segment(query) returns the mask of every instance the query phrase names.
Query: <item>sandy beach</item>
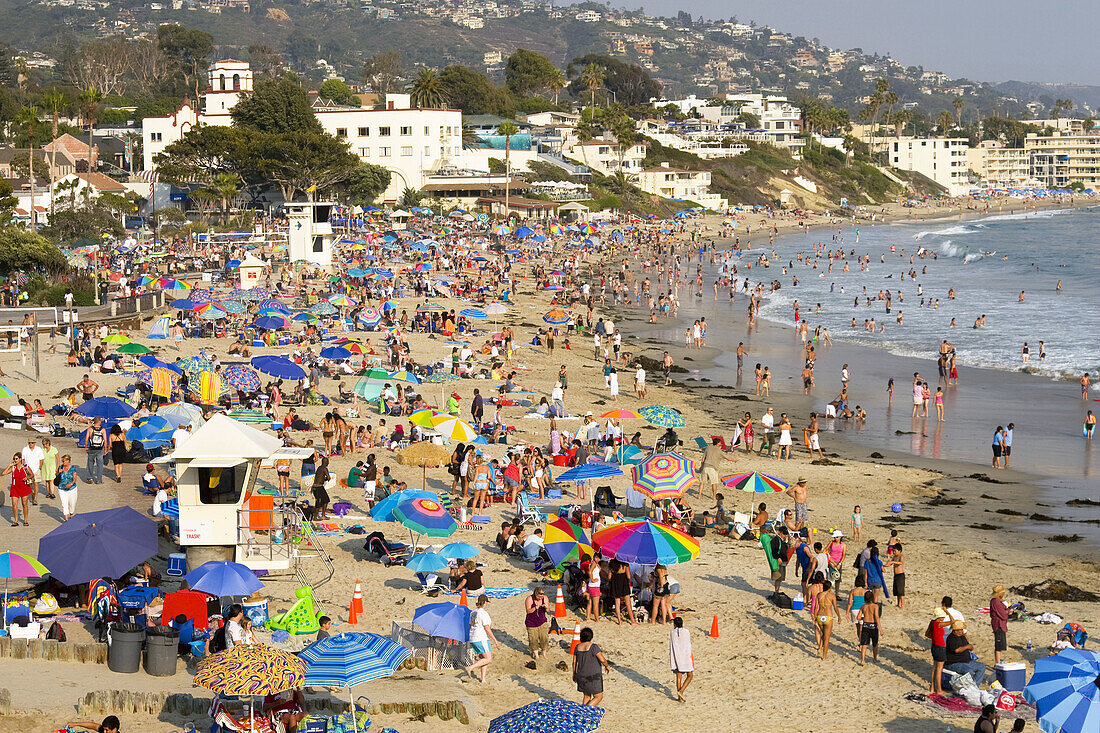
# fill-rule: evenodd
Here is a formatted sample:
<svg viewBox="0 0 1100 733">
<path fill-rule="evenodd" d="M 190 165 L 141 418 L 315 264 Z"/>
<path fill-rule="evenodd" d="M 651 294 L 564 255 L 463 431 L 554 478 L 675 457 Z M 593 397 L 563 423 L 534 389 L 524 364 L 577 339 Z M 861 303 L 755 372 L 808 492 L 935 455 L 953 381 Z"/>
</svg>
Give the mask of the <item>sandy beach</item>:
<svg viewBox="0 0 1100 733">
<path fill-rule="evenodd" d="M 779 726 L 804 733 L 840 730 L 904 733 L 970 727 L 973 718 L 955 718 L 904 696 L 927 691 L 931 663 L 924 629 L 941 597 L 949 594 L 970 625 L 969 635 L 981 660 L 992 666 L 993 640 L 988 617 L 974 611 L 987 605 L 995 583 L 1010 589 L 1055 578 L 1089 591 L 1100 587 L 1099 553 L 1086 544 L 1058 544 L 1025 527 L 1032 512 L 1063 514 L 1064 507 L 1036 508 L 1034 477 L 1013 471 L 998 472 L 992 481 L 973 477 L 990 471 L 973 463 L 918 458 L 868 444 L 826 432 L 826 461 L 815 461 L 798 442 L 789 462 L 743 452 L 729 453 L 728 473 L 758 470 L 792 481 L 807 478 L 812 541 L 824 541 L 835 527 L 849 533 L 853 506 L 863 506 L 863 542 L 849 541 L 849 557 L 871 537 L 883 546 L 894 528 L 905 546 L 908 587 L 905 610 L 884 604 L 880 661 L 860 668 L 853 623 L 837 623 L 828 660 L 818 659 L 808 611 L 780 610 L 766 599 L 772 585 L 760 545 L 707 532 L 697 560 L 670 568 L 683 590 L 675 603 L 692 640 L 697 674 L 682 703 L 677 702 L 669 660 L 669 626 L 616 626 L 613 616 L 591 626 L 613 670 L 605 678 L 603 731 L 766 730 Z M 745 410 L 787 412 L 801 421 L 815 404 L 776 378 L 770 400 L 756 397 L 750 388 L 684 381 L 664 387 L 659 373 L 649 373 L 649 399 L 634 398 L 626 365 L 619 365 L 622 395 L 610 398 L 588 337 L 577 337 L 569 350 L 558 347 L 553 354 L 529 345 L 553 294 L 535 291 L 523 267 L 516 298 L 505 319 L 517 333 L 520 384 L 538 398 L 551 392 L 561 364 L 569 371 L 565 403 L 572 415 L 661 404 L 680 410 L 688 426 L 678 430 L 687 456 L 700 463 L 694 436 L 729 435 Z M 581 700 L 569 673 L 555 666 L 568 658 L 569 636 L 552 636 L 550 657 L 528 670 L 522 596 L 490 602 L 494 631 L 501 644 L 484 685 L 453 672 L 402 671 L 359 689 L 374 702 L 461 700 L 470 716 L 469 724 L 380 713 L 373 724 L 403 731 L 485 731 L 491 718 L 540 697 Z M 46 732 L 75 717 L 75 705 L 85 692 L 100 689 L 153 689 L 206 695 L 184 671 L 165 679 L 110 673 L 105 667 L 2 659 L 0 688 L 9 689 L 16 717 L 0 721 L 0 731 Z M 314 593 L 341 629 L 390 634 L 392 621 L 410 621 L 416 607 L 426 602 L 410 570 L 384 567 L 366 556 L 361 535 L 323 537 L 337 573 Z M 682 340 L 663 338 L 671 324 L 647 325 L 639 312 L 606 310 L 593 315 L 613 318 L 624 335 L 623 351 L 659 360 L 666 348 L 678 363 L 697 371 L 729 366 L 719 350 L 685 350 Z M 460 530 L 449 539 L 476 544 L 489 587 L 532 587 L 542 581 L 525 565 L 499 553 L 492 541 L 501 522 L 515 515 L 512 505 L 494 504 L 484 531 Z M 52 405 L 61 391 L 76 384 L 85 370 L 68 368 L 61 353 L 44 357 L 41 381 L 12 354 L 0 361 L 8 387 L 25 399 Z M 125 465 L 122 484 L 87 485 L 81 470 L 79 511 L 129 504 L 145 513 L 150 502 L 140 491 L 141 466 Z M 59 504 L 41 498 L 28 528 L 9 527 L 10 505 L 0 513 L 0 547 L 35 554 L 38 538 L 61 521 Z M 1056 628 L 1029 621 L 1009 624 L 1007 659 L 1029 663 L 1046 654 Z M 1099 604 L 1030 600 L 1010 591 L 1007 602 L 1022 600 L 1032 612 L 1049 611 L 1094 630 L 1100 623 Z M 503 409 L 504 422 L 517 428 L 509 443 L 546 445 L 548 421 L 522 418 L 525 407 Z M 955 207 L 908 209 L 890 204 L 885 221 L 978 215 Z M 412 355 L 421 362 L 449 359 L 450 347 L 435 338 L 409 332 Z M 288 609 L 296 584 L 289 575 L 266 583 L 273 611 Z M 186 720 L 132 716 L 123 719 L 124 730 L 178 730 Z M 421 469 L 402 466 L 385 450 L 376 450 L 380 464 L 414 488 L 421 484 Z M 464 379 L 444 386 L 460 393 L 464 419 L 475 387 L 489 394 L 499 382 Z M 354 628 L 346 620 L 355 581 L 362 582 L 366 611 Z M 0 451 L 16 452 L 24 445 L 28 432 L 1 430 Z M 148 341 L 144 332 L 127 334 L 169 360 L 177 355 L 165 341 Z M 94 374 L 103 395 L 131 382 L 128 376 Z M 228 341 L 185 341 L 184 356 L 212 346 L 224 359 Z M 746 511 L 759 496 L 726 492 L 727 508 Z M 451 478 L 441 469 L 428 469 L 428 489 L 448 490 Z M 83 468 L 85 454 L 67 437 L 53 443 Z M 637 419 L 623 426 L 628 437 L 638 429 L 650 444 L 658 430 Z M 332 499 L 352 502 L 354 517 L 366 514 L 361 496 L 335 491 Z M 402 528 L 368 519 L 357 522 L 400 539 Z M 333 475 L 346 476 L 357 455 L 333 458 Z M 697 494 L 697 486 L 685 498 L 698 513 L 714 505 Z M 71 622 L 65 626 L 70 640 L 88 640 L 90 632 Z M 780 495 L 763 497 L 772 512 L 794 503 Z M 735 336 L 746 328 L 743 320 L 712 325 Z M 620 497 L 630 479 L 625 476 L 605 480 Z M 440 407 L 439 385 L 424 384 L 422 393 Z M 798 221 L 775 220 L 779 235 L 801 228 Z M 325 408 L 308 406 L 299 411 L 316 424 Z M 171 546 L 163 539 L 156 564 L 162 572 Z M 377 424 L 377 411 L 365 410 L 355 424 Z M 845 604 L 853 570 L 847 565 L 840 601 Z M 827 227 L 829 219 L 814 215 L 806 225 Z M 298 441 L 322 439 L 318 432 L 295 434 Z M 413 311 L 416 299 L 399 299 L 398 308 Z M 699 220 L 714 235 L 721 220 Z M 871 414 L 866 431 L 874 430 L 883 416 Z M 466 307 L 454 299 L 438 301 L 448 309 Z M 504 446 L 489 446 L 486 451 L 499 459 Z M 783 590 L 798 592 L 792 573 Z M 275 472 L 266 468 L 261 478 L 274 484 Z M 720 637 L 707 638 L 715 617 Z M 196 719 L 197 729 L 208 729 L 209 719 Z M 257 353 L 286 353 L 286 348 L 268 348 Z M 745 220 L 756 232 L 759 216 Z M 571 607 L 568 629 L 579 616 Z"/>
</svg>

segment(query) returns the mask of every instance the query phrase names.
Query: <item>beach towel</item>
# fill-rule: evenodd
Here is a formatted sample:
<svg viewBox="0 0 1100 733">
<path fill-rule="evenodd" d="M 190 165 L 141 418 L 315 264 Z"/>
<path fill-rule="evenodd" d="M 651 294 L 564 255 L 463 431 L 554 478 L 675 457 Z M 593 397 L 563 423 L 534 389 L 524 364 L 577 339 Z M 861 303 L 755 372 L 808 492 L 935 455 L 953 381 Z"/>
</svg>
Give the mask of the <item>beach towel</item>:
<svg viewBox="0 0 1100 733">
<path fill-rule="evenodd" d="M 214 372 L 208 371 L 203 371 L 200 376 L 199 391 L 199 398 L 201 403 L 207 405 L 217 405 L 221 395 L 228 390 L 220 375 Z"/>
<path fill-rule="evenodd" d="M 482 592 L 491 599 L 497 600 L 509 598 L 525 594 L 530 592 L 530 588 L 512 587 L 502 587 L 498 588 L 485 588 Z M 462 591 L 447 591 L 445 595 L 459 595 Z"/>
<path fill-rule="evenodd" d="M 672 671 L 684 673 L 694 671 L 694 663 L 688 630 L 684 628 L 679 628 L 671 630 L 670 641 L 670 666 Z"/>
<path fill-rule="evenodd" d="M 172 386 L 174 373 L 170 370 L 166 368 L 158 367 L 150 370 L 151 376 L 151 388 L 154 395 L 166 398 L 171 397 Z"/>
</svg>

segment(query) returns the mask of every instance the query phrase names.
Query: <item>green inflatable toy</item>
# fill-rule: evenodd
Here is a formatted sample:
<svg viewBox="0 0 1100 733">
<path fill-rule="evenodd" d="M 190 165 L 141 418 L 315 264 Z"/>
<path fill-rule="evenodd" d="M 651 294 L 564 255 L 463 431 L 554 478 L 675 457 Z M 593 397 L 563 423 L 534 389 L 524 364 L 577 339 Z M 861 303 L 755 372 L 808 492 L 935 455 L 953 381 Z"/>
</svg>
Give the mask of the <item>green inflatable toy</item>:
<svg viewBox="0 0 1100 733">
<path fill-rule="evenodd" d="M 297 600 L 293 606 L 286 612 L 272 616 L 266 623 L 266 628 L 283 630 L 294 635 L 315 634 L 319 629 L 318 617 L 314 606 L 311 588 L 307 586 L 298 588 L 295 593 Z"/>
</svg>

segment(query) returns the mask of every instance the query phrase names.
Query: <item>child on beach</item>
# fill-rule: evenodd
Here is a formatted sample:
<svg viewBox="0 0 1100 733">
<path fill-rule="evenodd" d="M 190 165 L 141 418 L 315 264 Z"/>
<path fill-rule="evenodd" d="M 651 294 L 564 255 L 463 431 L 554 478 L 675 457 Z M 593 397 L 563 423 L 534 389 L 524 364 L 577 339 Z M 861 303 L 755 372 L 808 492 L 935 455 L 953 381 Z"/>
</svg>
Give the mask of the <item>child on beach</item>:
<svg viewBox="0 0 1100 733">
<path fill-rule="evenodd" d="M 882 565 L 884 568 L 889 567 L 893 567 L 893 592 L 896 598 L 896 604 L 899 609 L 905 609 L 905 563 L 902 548 L 902 544 L 899 542 L 892 545 L 888 545 L 887 549 L 890 560 Z"/>
<path fill-rule="evenodd" d="M 872 648 L 873 661 L 877 662 L 878 645 L 881 628 L 881 613 L 879 605 L 873 602 L 874 594 L 868 590 L 864 595 L 864 602 L 857 614 L 857 623 L 859 630 L 860 666 L 864 666 L 867 646 Z"/>
<path fill-rule="evenodd" d="M 894 379 L 892 376 L 888 381 L 887 389 L 888 395 L 888 407 L 892 405 L 892 400 L 894 383 Z"/>
<path fill-rule="evenodd" d="M 857 541 L 861 539 L 862 518 L 861 505 L 855 505 L 851 518 L 852 538 Z"/>
</svg>

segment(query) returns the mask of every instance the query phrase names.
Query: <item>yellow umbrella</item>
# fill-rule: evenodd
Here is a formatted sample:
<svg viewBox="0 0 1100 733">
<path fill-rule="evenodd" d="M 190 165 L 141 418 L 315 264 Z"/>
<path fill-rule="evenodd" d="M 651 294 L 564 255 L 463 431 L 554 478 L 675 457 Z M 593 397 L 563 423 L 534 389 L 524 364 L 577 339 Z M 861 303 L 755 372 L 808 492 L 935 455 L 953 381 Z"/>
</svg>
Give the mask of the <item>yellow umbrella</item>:
<svg viewBox="0 0 1100 733">
<path fill-rule="evenodd" d="M 447 416 L 436 421 L 432 428 L 449 441 L 466 442 L 470 441 L 478 437 L 478 433 L 472 425 L 465 421 L 455 417 Z"/>
<path fill-rule="evenodd" d="M 426 408 L 412 412 L 409 419 L 412 424 L 423 428 L 427 428 L 431 429 L 435 427 L 436 422 L 448 417 L 448 414 L 431 408 Z"/>
<path fill-rule="evenodd" d="M 132 342 L 132 339 L 122 334 L 112 334 L 103 339 L 103 343 L 108 343 L 127 344 Z"/>
</svg>

